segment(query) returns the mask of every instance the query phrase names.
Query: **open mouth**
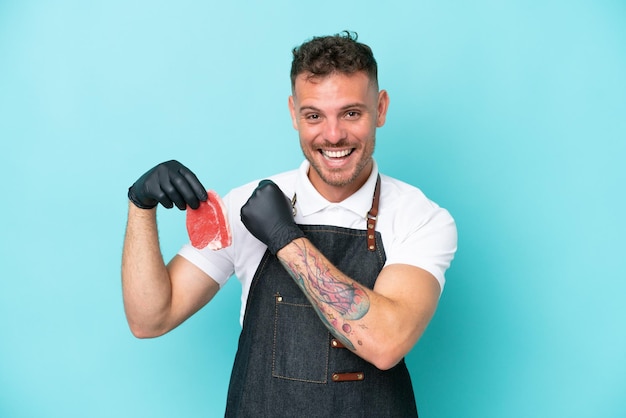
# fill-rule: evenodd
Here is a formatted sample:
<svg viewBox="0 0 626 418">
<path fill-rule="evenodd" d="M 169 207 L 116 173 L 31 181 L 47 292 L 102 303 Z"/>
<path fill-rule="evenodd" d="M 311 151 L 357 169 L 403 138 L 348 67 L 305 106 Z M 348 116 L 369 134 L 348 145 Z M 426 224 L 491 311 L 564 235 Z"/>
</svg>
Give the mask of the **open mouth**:
<svg viewBox="0 0 626 418">
<path fill-rule="evenodd" d="M 348 156 L 354 151 L 354 147 L 349 149 L 337 150 L 320 150 L 321 153 L 325 158 L 330 159 L 340 159 Z"/>
</svg>

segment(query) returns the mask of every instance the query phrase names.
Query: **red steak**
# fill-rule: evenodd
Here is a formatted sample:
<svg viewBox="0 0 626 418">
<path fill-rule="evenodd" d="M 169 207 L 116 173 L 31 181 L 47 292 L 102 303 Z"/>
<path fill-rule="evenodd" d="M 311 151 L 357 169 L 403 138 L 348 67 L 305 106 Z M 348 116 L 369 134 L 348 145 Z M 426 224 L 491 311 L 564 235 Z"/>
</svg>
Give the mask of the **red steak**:
<svg viewBox="0 0 626 418">
<path fill-rule="evenodd" d="M 224 205 L 219 195 L 211 190 L 207 190 L 208 197 L 207 201 L 201 202 L 198 209 L 187 208 L 186 224 L 191 243 L 195 248 L 201 249 L 207 247 L 212 250 L 216 250 L 227 247 L 231 244 L 232 238 L 229 224 L 227 219 Z"/>
</svg>

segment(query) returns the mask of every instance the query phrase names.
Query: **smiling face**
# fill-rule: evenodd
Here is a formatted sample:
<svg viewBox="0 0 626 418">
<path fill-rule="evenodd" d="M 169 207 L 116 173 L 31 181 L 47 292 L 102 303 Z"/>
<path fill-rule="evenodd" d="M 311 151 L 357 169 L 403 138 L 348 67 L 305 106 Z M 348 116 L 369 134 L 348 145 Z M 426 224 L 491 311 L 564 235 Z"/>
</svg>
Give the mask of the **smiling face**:
<svg viewBox="0 0 626 418">
<path fill-rule="evenodd" d="M 366 73 L 357 72 L 353 74 L 334 73 L 323 77 L 311 77 L 307 74 L 300 74 L 296 79 L 293 94 L 289 99 L 289 106 L 294 127 L 299 133 L 301 147 L 312 168 L 309 172 L 311 182 L 321 195 L 330 201 L 337 202 L 345 199 L 358 190 L 365 182 L 371 173 L 376 129 L 384 124 L 389 100 L 385 90 L 378 91 L 376 84 L 371 82 Z"/>
</svg>

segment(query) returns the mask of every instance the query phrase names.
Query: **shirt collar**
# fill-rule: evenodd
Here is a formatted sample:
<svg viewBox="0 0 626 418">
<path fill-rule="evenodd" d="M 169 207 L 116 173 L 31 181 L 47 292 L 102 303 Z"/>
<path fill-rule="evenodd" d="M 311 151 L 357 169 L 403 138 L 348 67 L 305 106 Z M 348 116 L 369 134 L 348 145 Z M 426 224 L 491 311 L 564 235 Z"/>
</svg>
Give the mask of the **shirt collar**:
<svg viewBox="0 0 626 418">
<path fill-rule="evenodd" d="M 308 178 L 308 172 L 310 168 L 310 163 L 305 159 L 298 169 L 296 185 L 296 189 L 297 200 L 296 204 L 298 214 L 304 217 L 323 210 L 330 206 L 338 206 L 351 211 L 364 218 L 366 218 L 368 211 L 371 209 L 374 191 L 378 174 L 377 162 L 373 161 L 372 172 L 363 186 L 356 192 L 342 201 L 337 203 L 330 202 L 320 195 Z"/>
</svg>

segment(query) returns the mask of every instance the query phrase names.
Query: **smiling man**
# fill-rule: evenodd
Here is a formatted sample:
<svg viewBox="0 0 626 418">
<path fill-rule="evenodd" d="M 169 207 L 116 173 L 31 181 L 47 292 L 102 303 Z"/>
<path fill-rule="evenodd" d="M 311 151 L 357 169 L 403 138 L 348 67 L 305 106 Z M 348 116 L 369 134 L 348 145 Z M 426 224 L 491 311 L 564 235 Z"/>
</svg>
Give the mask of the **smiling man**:
<svg viewBox="0 0 626 418">
<path fill-rule="evenodd" d="M 298 130 L 303 153 L 313 169 L 309 174 L 310 181 L 321 194 L 332 202 L 339 202 L 350 196 L 364 184 L 372 170 L 376 128 L 384 125 L 389 98 L 385 90 L 379 92 L 377 82 L 364 72 L 345 73 L 335 71 L 323 76 L 305 72 L 296 75 L 293 84 L 293 94 L 289 99 L 289 107 L 291 112 L 294 128 Z"/>
<path fill-rule="evenodd" d="M 389 102 L 388 93 L 378 87 L 377 65 L 370 48 L 348 32 L 340 35 L 313 38 L 295 49 L 291 72 L 292 95 L 289 99 L 289 109 L 305 158 L 299 169 L 258 180 L 231 191 L 224 199 L 233 236 L 233 246 L 216 251 L 186 245 L 166 266 L 160 253 L 156 222 L 156 205 L 196 208 L 206 197 L 205 189 L 193 173 L 177 161 L 164 162 L 145 173 L 129 190 L 129 215 L 123 255 L 123 290 L 126 313 L 132 333 L 141 338 L 155 337 L 170 331 L 211 300 L 233 273 L 243 283 L 241 315 L 242 330 L 229 387 L 225 416 L 312 416 L 375 417 L 418 416 L 413 389 L 404 358 L 420 338 L 435 311 L 456 246 L 456 228 L 452 217 L 415 187 L 380 173 L 373 156 L 377 128 L 384 125 Z"/>
</svg>

